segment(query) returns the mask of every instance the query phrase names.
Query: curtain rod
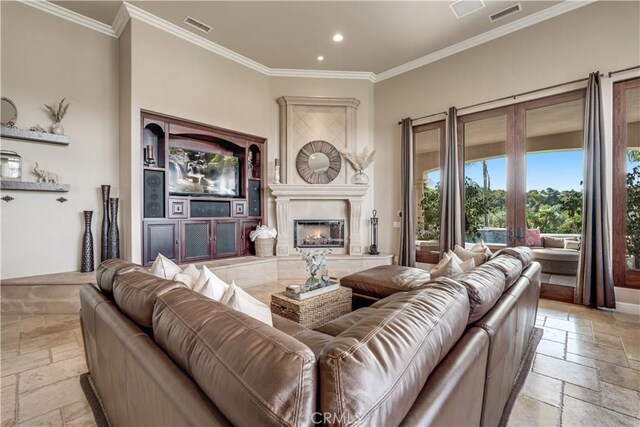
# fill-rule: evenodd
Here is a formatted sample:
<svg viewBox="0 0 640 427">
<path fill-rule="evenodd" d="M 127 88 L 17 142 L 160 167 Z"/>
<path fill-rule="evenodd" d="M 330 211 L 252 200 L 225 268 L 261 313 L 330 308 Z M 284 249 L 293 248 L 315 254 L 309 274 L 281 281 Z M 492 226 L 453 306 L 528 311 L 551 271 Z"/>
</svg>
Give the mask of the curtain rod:
<svg viewBox="0 0 640 427">
<path fill-rule="evenodd" d="M 609 72 L 608 75 L 608 77 L 610 77 L 616 74 L 622 73 L 628 71 L 639 69 L 640 69 L 640 65 L 636 65 L 638 66 L 635 66 L 619 70 Z"/>
<path fill-rule="evenodd" d="M 409 118 L 412 122 L 415 121 L 431 117 L 443 114 L 446 116 L 447 114 L 447 112 L 438 112 L 440 113 L 436 113 L 419 117 L 418 117 L 414 119 Z M 402 121 L 400 121 L 399 120 L 398 125 L 402 125 Z"/>
<path fill-rule="evenodd" d="M 458 111 L 471 108 L 504 100 L 513 99 L 527 95 L 547 90 L 588 80 L 588 77 L 579 79 L 554 85 L 549 86 L 529 91 L 513 95 L 482 102 L 459 108 Z M 637 69 L 640 69 L 640 65 L 609 72 L 607 76 L 610 77 L 613 75 Z M 437 113 L 419 117 L 411 120 L 414 121 L 442 114 L 448 114 L 445 112 Z M 604 73 L 599 76 L 605 77 Z M 401 120 L 398 125 L 402 124 Z"/>
</svg>

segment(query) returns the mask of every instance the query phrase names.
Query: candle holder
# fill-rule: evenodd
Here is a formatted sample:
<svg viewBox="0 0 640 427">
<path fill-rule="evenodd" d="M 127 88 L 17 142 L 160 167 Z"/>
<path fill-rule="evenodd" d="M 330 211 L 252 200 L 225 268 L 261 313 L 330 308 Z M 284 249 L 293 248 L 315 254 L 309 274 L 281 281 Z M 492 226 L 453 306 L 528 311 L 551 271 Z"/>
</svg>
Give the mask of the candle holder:
<svg viewBox="0 0 640 427">
<path fill-rule="evenodd" d="M 144 150 L 144 165 L 147 167 L 152 167 L 156 164 L 153 153 L 153 146 L 151 145 L 147 145 Z"/>
<path fill-rule="evenodd" d="M 379 253 L 378 248 L 377 250 L 378 244 L 378 224 L 377 211 L 374 209 L 372 212 L 372 217 L 370 218 L 371 236 L 371 244 L 369 248 L 369 255 L 378 255 Z"/>
</svg>

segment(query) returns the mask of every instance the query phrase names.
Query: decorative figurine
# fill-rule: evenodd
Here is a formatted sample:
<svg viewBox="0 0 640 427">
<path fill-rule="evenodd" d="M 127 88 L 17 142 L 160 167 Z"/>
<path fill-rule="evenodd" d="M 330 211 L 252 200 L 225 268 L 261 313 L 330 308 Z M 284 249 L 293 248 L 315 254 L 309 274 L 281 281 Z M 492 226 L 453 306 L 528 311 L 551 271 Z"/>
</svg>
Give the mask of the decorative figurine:
<svg viewBox="0 0 640 427">
<path fill-rule="evenodd" d="M 38 177 L 38 182 L 51 183 L 58 183 L 58 175 L 55 173 L 51 173 L 53 172 L 46 171 L 40 168 L 39 167 L 38 163 L 36 161 L 33 171 Z"/>
<path fill-rule="evenodd" d="M 273 183 L 276 184 L 280 184 L 280 171 L 279 160 L 277 159 L 275 159 L 274 170 L 274 174 Z"/>
</svg>

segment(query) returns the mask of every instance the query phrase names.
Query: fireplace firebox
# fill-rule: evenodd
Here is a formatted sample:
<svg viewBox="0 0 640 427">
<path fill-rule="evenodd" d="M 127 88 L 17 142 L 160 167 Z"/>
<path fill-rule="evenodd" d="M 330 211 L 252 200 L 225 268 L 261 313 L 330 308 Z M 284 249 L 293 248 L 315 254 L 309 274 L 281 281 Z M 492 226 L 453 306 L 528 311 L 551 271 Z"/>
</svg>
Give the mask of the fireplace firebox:
<svg viewBox="0 0 640 427">
<path fill-rule="evenodd" d="M 344 220 L 294 220 L 294 246 L 297 248 L 342 248 L 345 246 L 344 231 Z"/>
</svg>

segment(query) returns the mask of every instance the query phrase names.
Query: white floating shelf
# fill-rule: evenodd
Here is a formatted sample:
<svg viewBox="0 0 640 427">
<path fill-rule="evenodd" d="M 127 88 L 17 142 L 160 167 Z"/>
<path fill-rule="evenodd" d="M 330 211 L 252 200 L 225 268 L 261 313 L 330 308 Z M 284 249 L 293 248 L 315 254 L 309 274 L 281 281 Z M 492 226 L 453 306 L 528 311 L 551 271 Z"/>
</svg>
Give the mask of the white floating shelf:
<svg viewBox="0 0 640 427">
<path fill-rule="evenodd" d="M 58 145 L 69 145 L 70 141 L 69 136 L 52 134 L 44 132 L 36 132 L 29 130 L 2 126 L 0 132 L 1 137 L 45 143 L 48 143 Z"/>
</svg>

